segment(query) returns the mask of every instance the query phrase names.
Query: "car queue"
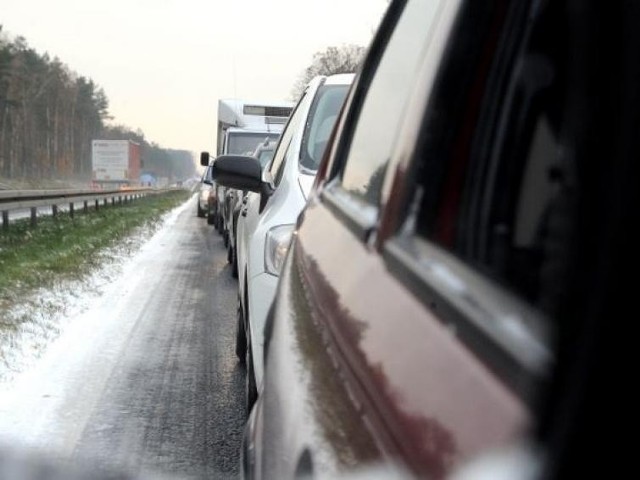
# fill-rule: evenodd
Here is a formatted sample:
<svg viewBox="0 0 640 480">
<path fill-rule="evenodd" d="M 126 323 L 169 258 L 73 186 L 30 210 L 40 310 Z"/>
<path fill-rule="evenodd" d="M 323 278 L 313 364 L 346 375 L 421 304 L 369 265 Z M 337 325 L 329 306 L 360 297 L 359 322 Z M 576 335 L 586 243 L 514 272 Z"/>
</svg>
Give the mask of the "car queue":
<svg viewBox="0 0 640 480">
<path fill-rule="evenodd" d="M 267 167 L 252 156 L 222 155 L 210 164 L 211 182 L 242 191 L 233 247 L 239 280 L 236 351 L 247 372 L 247 403 L 250 413 L 243 446 L 243 474 L 249 478 L 331 477 L 391 464 L 400 475 L 440 478 L 572 478 L 580 467 L 577 458 L 594 453 L 595 445 L 583 443 L 586 417 L 602 426 L 591 397 L 599 386 L 589 367 L 602 361 L 599 355 L 611 312 L 623 312 L 631 298 L 624 295 L 625 255 L 633 245 L 624 223 L 637 199 L 636 176 L 627 175 L 638 156 L 637 115 L 639 101 L 633 90 L 640 79 L 636 48 L 615 49 L 625 42 L 639 43 L 632 21 L 612 28 L 617 17 L 597 2 L 490 2 L 394 0 L 356 76 L 320 77 L 311 82 L 294 110 Z M 622 93 L 613 89 L 608 71 L 616 73 Z M 591 46 L 597 59 L 584 54 Z"/>
</svg>

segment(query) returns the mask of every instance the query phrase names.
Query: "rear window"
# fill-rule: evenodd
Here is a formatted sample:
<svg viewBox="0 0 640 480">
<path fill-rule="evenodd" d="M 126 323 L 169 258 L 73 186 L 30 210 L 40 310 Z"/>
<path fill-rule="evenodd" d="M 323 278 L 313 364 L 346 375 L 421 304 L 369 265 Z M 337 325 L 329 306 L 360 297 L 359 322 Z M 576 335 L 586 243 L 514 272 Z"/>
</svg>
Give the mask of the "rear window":
<svg viewBox="0 0 640 480">
<path fill-rule="evenodd" d="M 234 132 L 229 134 L 229 140 L 227 154 L 252 155 L 256 148 L 267 139 L 272 140 L 277 140 L 280 134 L 276 133 L 261 132 L 251 133 L 246 133 Z"/>
</svg>

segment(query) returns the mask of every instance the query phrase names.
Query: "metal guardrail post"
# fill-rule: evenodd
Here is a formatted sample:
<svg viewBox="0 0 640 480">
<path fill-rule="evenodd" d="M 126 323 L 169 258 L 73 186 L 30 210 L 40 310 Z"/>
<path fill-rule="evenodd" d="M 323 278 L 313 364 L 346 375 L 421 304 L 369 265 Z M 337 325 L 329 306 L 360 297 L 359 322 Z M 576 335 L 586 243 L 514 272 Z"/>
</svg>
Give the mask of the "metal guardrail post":
<svg viewBox="0 0 640 480">
<path fill-rule="evenodd" d="M 7 211 L 2 211 L 2 224 L 3 230 L 8 230 L 9 226 L 9 212 Z"/>
<path fill-rule="evenodd" d="M 172 189 L 161 189 L 157 190 L 145 187 L 131 190 L 107 190 L 95 191 L 84 189 L 73 190 L 69 189 L 51 190 L 32 190 L 0 191 L 0 212 L 2 216 L 4 228 L 8 228 L 9 220 L 9 212 L 16 210 L 30 210 L 31 225 L 36 226 L 37 222 L 37 208 L 51 208 L 51 213 L 54 218 L 60 213 L 60 205 L 69 204 L 70 213 L 73 217 L 75 210 L 75 204 L 81 204 L 87 212 L 92 201 L 95 205 L 96 210 L 103 206 L 124 204 L 153 195 L 167 192 Z"/>
<path fill-rule="evenodd" d="M 89 209 L 88 205 L 88 201 L 85 200 L 83 203 L 83 211 L 85 214 L 88 213 Z"/>
</svg>

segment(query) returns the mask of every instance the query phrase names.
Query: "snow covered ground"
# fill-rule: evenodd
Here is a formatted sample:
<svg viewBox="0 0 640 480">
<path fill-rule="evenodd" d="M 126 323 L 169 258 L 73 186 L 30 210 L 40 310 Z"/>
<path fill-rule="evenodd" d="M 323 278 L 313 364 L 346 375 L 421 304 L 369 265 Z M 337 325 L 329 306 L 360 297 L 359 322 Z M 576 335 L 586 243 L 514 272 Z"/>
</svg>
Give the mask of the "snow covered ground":
<svg viewBox="0 0 640 480">
<path fill-rule="evenodd" d="M 195 197 L 166 216 L 160 229 L 147 239 L 142 232 L 136 252 L 102 269 L 80 285 L 67 285 L 39 295 L 48 308 L 38 310 L 37 301 L 16 312 L 26 318 L 6 350 L 0 385 L 0 454 L 11 452 L 30 459 L 44 458 L 67 469 L 68 465 L 98 470 L 121 471 L 156 479 L 165 475 L 183 478 L 227 478 L 238 474 L 241 437 L 246 417 L 244 405 L 244 373 L 234 353 L 236 299 L 237 285 L 232 277 L 222 240 L 204 220 L 196 217 Z"/>
<path fill-rule="evenodd" d="M 154 247 L 158 247 L 157 238 L 163 230 L 170 227 L 180 213 L 187 207 L 186 203 L 166 214 L 155 234 L 148 243 L 144 244 L 154 232 L 148 228 L 144 228 L 111 250 L 106 257 L 112 259 L 91 275 L 78 281 L 64 281 L 49 289 L 39 289 L 3 315 L 18 326 L 16 330 L 6 329 L 0 330 L 0 393 L 13 388 L 20 375 L 34 365 L 49 349 L 54 347 L 59 348 L 66 342 L 72 345 L 81 345 L 83 341 L 76 341 L 80 335 L 86 335 L 104 323 L 102 313 L 107 314 L 108 310 L 103 312 L 100 307 L 104 304 L 108 307 L 110 301 L 109 297 L 123 292 L 123 287 L 135 284 L 136 262 L 143 255 L 154 255 Z"/>
</svg>

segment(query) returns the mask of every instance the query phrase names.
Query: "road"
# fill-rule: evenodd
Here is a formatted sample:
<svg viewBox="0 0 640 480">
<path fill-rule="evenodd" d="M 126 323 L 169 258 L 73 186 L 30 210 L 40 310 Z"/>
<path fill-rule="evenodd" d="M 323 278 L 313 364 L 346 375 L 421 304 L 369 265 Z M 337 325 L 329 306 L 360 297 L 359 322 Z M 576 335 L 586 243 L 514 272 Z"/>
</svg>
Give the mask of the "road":
<svg viewBox="0 0 640 480">
<path fill-rule="evenodd" d="M 21 376 L 11 391 L 0 395 L 0 443 L 24 451 L 42 452 L 56 461 L 78 463 L 100 469 L 120 469 L 137 474 L 165 474 L 182 478 L 230 478 L 238 473 L 240 442 L 245 419 L 244 404 L 244 373 L 234 357 L 236 285 L 230 274 L 221 237 L 202 219 L 196 218 L 195 202 L 193 198 L 127 264 L 121 275 L 90 309 L 74 320 L 39 362 L 37 367 Z"/>
</svg>

